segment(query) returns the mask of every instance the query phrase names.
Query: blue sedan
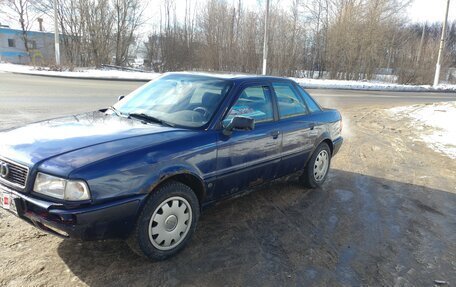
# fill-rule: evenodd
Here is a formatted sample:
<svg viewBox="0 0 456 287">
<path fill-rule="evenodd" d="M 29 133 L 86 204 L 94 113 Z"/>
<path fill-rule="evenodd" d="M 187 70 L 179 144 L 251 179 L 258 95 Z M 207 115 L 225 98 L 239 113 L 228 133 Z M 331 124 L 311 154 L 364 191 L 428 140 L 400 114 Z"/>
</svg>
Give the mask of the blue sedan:
<svg viewBox="0 0 456 287">
<path fill-rule="evenodd" d="M 342 120 L 338 110 L 323 108 L 301 87 L 291 80 L 277 77 L 235 76 L 189 73 L 168 73 L 136 90 L 107 109 L 34 123 L 0 133 L 0 186 L 1 206 L 37 228 L 61 237 L 85 240 L 120 238 L 127 241 L 132 250 L 152 260 L 162 260 L 180 251 L 191 238 L 203 209 L 221 200 L 232 197 L 269 181 L 292 174 L 299 174 L 303 185 L 312 189 L 322 185 L 327 177 L 332 157 L 338 152 L 343 140 L 341 136 Z"/>
</svg>

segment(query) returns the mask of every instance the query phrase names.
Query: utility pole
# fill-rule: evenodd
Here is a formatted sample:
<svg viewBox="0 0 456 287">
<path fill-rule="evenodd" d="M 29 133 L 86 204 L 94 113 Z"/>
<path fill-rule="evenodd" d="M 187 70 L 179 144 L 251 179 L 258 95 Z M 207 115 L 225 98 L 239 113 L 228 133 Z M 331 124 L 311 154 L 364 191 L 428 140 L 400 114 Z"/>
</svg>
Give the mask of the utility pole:
<svg viewBox="0 0 456 287">
<path fill-rule="evenodd" d="M 267 71 L 267 64 L 268 44 L 268 29 L 269 5 L 269 0 L 266 0 L 266 8 L 265 17 L 264 32 L 264 36 L 263 55 L 263 61 L 262 74 L 265 75 L 266 75 Z"/>
<path fill-rule="evenodd" d="M 449 10 L 450 0 L 447 0 L 447 4 L 444 21 L 443 24 L 441 37 L 439 50 L 434 80 L 433 86 L 436 87 L 439 83 L 440 72 L 441 66 L 441 60 L 443 52 L 446 34 L 446 30 L 448 14 Z"/>
<path fill-rule="evenodd" d="M 58 20 L 57 7 L 57 0 L 55 0 L 53 1 L 54 5 L 54 26 L 55 44 L 55 61 L 57 66 L 60 66 L 60 57 L 59 38 Z"/>
</svg>

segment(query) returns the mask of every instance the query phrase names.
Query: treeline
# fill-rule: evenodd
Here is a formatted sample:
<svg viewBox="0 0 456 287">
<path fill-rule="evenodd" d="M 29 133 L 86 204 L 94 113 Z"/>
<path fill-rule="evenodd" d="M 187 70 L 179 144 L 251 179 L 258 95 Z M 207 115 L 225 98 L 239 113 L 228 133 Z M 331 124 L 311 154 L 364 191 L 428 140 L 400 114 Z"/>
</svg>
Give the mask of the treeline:
<svg viewBox="0 0 456 287">
<path fill-rule="evenodd" d="M 58 0 L 58 20 L 63 42 L 62 47 L 67 66 L 99 66 L 103 64 L 130 65 L 135 55 L 144 56 L 146 68 L 160 72 L 182 70 L 198 70 L 260 73 L 262 65 L 264 18 L 264 6 L 249 7 L 241 0 L 228 1 L 222 0 L 157 0 L 145 8 L 143 0 Z M 386 75 L 386 79 L 406 83 L 432 83 L 442 24 L 409 24 L 406 13 L 410 0 L 292 0 L 288 6 L 271 6 L 269 15 L 268 74 L 288 76 L 358 80 L 377 79 L 379 74 Z M 442 68 L 442 79 L 447 75 L 448 67 L 456 67 L 456 22 L 451 22 L 449 26 Z M 53 16 L 53 0 L 2 0 L 8 2 L 33 3 L 34 9 Z M 151 19 L 145 17 L 149 9 L 160 10 Z"/>
<path fill-rule="evenodd" d="M 441 24 L 437 23 L 428 25 L 408 24 L 405 12 L 410 1 L 390 0 L 294 0 L 289 7 L 271 7 L 269 16 L 268 73 L 274 75 L 355 80 L 372 80 L 379 74 L 391 75 L 390 80 L 396 80 L 401 83 L 432 83 L 441 31 Z M 147 42 L 147 58 L 153 69 L 158 71 L 181 70 L 205 70 L 261 73 L 264 20 L 264 10 L 244 8 L 242 0 L 234 4 L 218 0 L 210 0 L 194 10 L 186 8 L 184 20 L 180 19 L 174 0 L 163 0 L 162 5 L 160 27 L 151 33 Z M 448 67 L 456 65 L 456 21 L 449 25 L 442 73 L 446 73 Z M 186 0 L 186 7 L 195 7 L 192 0 Z"/>
<path fill-rule="evenodd" d="M 135 44 L 138 38 L 138 29 L 144 22 L 144 8 L 141 0 L 57 0 L 59 32 L 64 35 L 61 37 L 62 43 L 62 49 L 65 55 L 64 59 L 67 65 L 74 66 L 89 66 L 94 65 L 99 67 L 103 64 L 114 64 L 120 66 L 128 66 L 130 57 L 135 51 Z M 35 3 L 36 9 L 53 17 L 53 0 L 40 0 Z M 16 1 L 27 1 L 25 0 L 13 0 Z"/>
</svg>

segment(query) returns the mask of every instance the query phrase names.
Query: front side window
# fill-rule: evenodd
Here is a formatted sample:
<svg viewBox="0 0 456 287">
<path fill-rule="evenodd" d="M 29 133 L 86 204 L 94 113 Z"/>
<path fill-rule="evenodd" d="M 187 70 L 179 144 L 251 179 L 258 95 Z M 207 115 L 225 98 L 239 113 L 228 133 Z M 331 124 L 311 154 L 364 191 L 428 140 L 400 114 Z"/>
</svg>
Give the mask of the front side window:
<svg viewBox="0 0 456 287">
<path fill-rule="evenodd" d="M 286 118 L 300 115 L 304 115 L 308 113 L 306 105 L 303 99 L 297 93 L 293 87 L 291 83 L 273 83 L 273 87 L 277 97 L 278 107 L 280 118 Z"/>
<path fill-rule="evenodd" d="M 159 78 L 139 88 L 114 105 L 115 110 L 125 115 L 134 114 L 143 114 L 157 119 L 172 125 L 176 125 L 186 127 L 201 127 L 208 123 L 212 116 L 216 111 L 219 105 L 231 87 L 231 81 L 204 76 L 189 75 L 181 74 L 171 74 Z"/>
<path fill-rule="evenodd" d="M 265 86 L 252 86 L 243 90 L 238 99 L 231 109 L 227 116 L 223 122 L 223 125 L 226 126 L 230 122 L 233 117 L 238 116 L 242 116 L 252 118 L 255 120 L 255 123 L 259 123 L 264 122 L 273 121 L 274 117 L 271 97 L 271 93 L 269 87 Z"/>
<path fill-rule="evenodd" d="M 13 39 L 8 39 L 8 47 L 16 47 L 15 42 L 15 40 Z"/>
</svg>

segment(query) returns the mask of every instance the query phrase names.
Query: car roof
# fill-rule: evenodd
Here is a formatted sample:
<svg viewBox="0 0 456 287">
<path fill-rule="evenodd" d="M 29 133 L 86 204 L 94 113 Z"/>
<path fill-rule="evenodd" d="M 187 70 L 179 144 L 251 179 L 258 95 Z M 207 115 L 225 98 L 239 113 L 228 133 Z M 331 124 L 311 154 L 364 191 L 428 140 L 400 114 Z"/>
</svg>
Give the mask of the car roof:
<svg viewBox="0 0 456 287">
<path fill-rule="evenodd" d="M 231 73 L 204 72 L 171 72 L 166 74 L 175 75 L 193 75 L 198 76 L 209 77 L 217 79 L 231 80 L 237 82 L 244 82 L 265 80 L 288 81 L 292 82 L 292 80 L 288 78 L 269 76 L 251 74 Z"/>
</svg>

